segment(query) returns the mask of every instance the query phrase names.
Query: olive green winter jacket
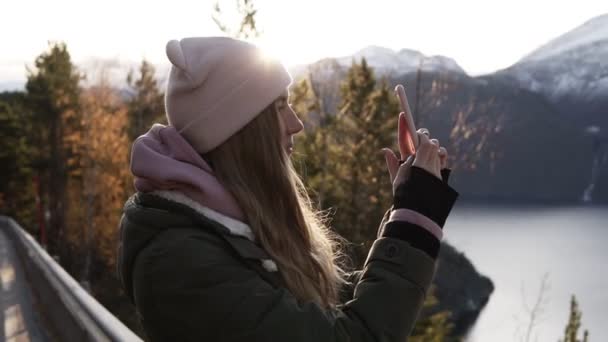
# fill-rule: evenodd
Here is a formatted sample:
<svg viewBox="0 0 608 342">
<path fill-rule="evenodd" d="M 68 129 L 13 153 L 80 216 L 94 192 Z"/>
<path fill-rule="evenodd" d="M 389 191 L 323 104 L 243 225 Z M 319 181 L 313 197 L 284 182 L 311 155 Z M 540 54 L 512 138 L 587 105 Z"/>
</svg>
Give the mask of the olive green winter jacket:
<svg viewBox="0 0 608 342">
<path fill-rule="evenodd" d="M 134 304 L 149 341 L 232 341 L 236 342 L 267 341 L 369 342 L 376 341 L 405 341 L 412 329 L 434 275 L 435 265 L 434 257 L 403 239 L 379 235 L 372 245 L 362 270 L 352 274 L 354 291 L 344 288 L 344 302 L 337 309 L 324 310 L 312 303 L 299 304 L 291 293 L 287 290 L 267 253 L 253 241 L 229 228 L 214 215 L 207 215 L 194 207 L 154 194 L 135 193 L 126 203 L 120 226 L 120 243 L 118 251 L 118 273 L 127 294 Z M 380 226 L 380 233 L 386 223 L 386 215 Z"/>
</svg>

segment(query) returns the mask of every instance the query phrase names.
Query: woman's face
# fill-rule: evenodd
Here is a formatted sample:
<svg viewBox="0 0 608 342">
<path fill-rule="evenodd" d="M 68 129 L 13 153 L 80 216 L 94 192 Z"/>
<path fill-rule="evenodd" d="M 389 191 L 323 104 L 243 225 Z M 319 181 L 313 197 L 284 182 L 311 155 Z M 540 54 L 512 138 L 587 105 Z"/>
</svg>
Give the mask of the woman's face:
<svg viewBox="0 0 608 342">
<path fill-rule="evenodd" d="M 290 156 L 293 151 L 293 136 L 304 128 L 302 121 L 298 117 L 294 110 L 291 107 L 289 101 L 289 93 L 285 92 L 276 102 L 277 109 L 280 118 L 282 135 L 282 146 Z"/>
</svg>

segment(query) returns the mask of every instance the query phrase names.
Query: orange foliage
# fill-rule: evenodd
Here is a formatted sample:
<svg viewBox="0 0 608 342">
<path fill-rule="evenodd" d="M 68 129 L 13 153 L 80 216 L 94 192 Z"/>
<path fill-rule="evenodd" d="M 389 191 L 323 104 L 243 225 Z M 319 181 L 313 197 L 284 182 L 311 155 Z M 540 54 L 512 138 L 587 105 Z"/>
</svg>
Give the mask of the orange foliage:
<svg viewBox="0 0 608 342">
<path fill-rule="evenodd" d="M 113 88 L 102 84 L 84 91 L 82 96 L 83 114 L 83 189 L 85 220 L 89 226 L 89 244 L 94 250 L 95 254 L 105 262 L 107 266 L 113 267 L 115 263 L 115 251 L 118 236 L 117 229 L 122 207 L 126 198 L 126 191 L 131 183 L 130 174 L 128 170 L 128 155 L 130 144 L 127 134 L 127 108 Z"/>
</svg>

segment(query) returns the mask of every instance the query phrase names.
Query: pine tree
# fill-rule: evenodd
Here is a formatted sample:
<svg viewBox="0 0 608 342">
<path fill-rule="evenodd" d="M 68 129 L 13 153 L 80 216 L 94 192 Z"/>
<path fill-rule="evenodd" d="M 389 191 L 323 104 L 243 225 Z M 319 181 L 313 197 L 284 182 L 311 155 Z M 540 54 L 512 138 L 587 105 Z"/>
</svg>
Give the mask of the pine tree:
<svg viewBox="0 0 608 342">
<path fill-rule="evenodd" d="M 573 294 L 571 298 L 570 308 L 570 312 L 568 321 L 565 329 L 564 338 L 561 342 L 588 342 L 588 331 L 585 329 L 582 340 L 578 338 L 578 332 L 581 326 L 582 311 L 581 313 L 578 303 L 575 296 Z"/>
<path fill-rule="evenodd" d="M 416 324 L 409 340 L 413 342 L 433 342 L 458 341 L 459 339 L 450 335 L 453 325 L 449 320 L 451 314 L 447 311 L 442 311 L 431 314 L 428 314 L 438 305 L 438 301 L 434 295 L 436 287 L 433 285 L 428 294 L 423 306 L 421 317 Z"/>
<path fill-rule="evenodd" d="M 305 127 L 305 133 L 296 136 L 296 142 L 297 148 L 293 160 L 307 184 L 313 198 L 319 208 L 328 208 L 327 203 L 336 203 L 337 199 L 333 184 L 337 181 L 335 157 L 342 154 L 344 147 L 337 143 L 333 132 L 337 123 L 336 115 L 327 112 L 324 107 L 323 100 L 324 95 L 310 77 L 295 83 L 290 92 L 290 97 L 294 110 L 300 115 Z"/>
<path fill-rule="evenodd" d="M 378 223 L 391 203 L 391 184 L 381 152 L 382 147 L 394 146 L 397 117 L 399 112 L 397 104 L 385 81 L 378 85 L 373 72 L 364 58 L 360 63 L 353 62 L 341 87 L 341 101 L 339 105 L 335 128 L 332 133 L 336 138 L 336 144 L 343 146 L 343 152 L 333 157 L 337 167 L 335 171 L 340 182 L 336 185 L 341 188 L 341 196 L 336 198 L 340 202 L 334 203 L 336 228 L 341 233 L 347 233 L 349 240 L 359 247 L 355 252 L 355 260 L 362 261 L 376 234 Z"/>
<path fill-rule="evenodd" d="M 43 171 L 45 175 L 41 180 L 41 184 L 46 185 L 44 190 L 48 198 L 47 202 L 50 211 L 49 238 L 49 247 L 52 253 L 62 251 L 60 247 L 63 230 L 67 223 L 66 216 L 69 210 L 68 181 L 72 178 L 78 178 L 81 168 L 80 162 L 81 152 L 79 144 L 82 140 L 82 124 L 79 100 L 81 75 L 71 60 L 70 55 L 64 43 L 51 43 L 48 51 L 44 52 L 35 59 L 35 70 L 28 70 L 28 79 L 26 84 L 27 94 L 27 101 L 32 111 L 36 130 L 38 134 L 34 141 L 37 146 L 42 146 L 38 162 L 47 166 Z"/>
<path fill-rule="evenodd" d="M 34 147 L 30 138 L 31 134 L 29 114 L 23 104 L 24 93 L 1 93 L 0 98 L 0 166 L 0 179 L 4 180 L 0 184 L 0 213 L 13 217 L 25 228 L 37 236 L 36 228 L 36 189 L 33 180 L 35 172 L 32 156 L 34 152 Z"/>
<path fill-rule="evenodd" d="M 154 122 L 159 122 L 163 123 L 166 121 L 164 113 L 164 94 L 160 89 L 155 74 L 154 66 L 145 60 L 143 60 L 139 69 L 139 77 L 135 80 L 132 72 L 130 72 L 127 78 L 127 84 L 131 87 L 132 97 L 128 104 L 129 130 L 129 138 L 133 140 L 140 135 L 146 132 Z"/>
</svg>

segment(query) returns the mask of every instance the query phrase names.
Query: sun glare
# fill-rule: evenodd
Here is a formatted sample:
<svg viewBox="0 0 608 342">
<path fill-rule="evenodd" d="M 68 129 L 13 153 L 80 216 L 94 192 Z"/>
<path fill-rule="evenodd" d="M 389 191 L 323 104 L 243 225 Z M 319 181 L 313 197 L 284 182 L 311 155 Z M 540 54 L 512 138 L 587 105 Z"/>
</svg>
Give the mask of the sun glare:
<svg viewBox="0 0 608 342">
<path fill-rule="evenodd" d="M 270 40 L 266 38 L 261 38 L 253 42 L 260 47 L 265 57 L 279 60 L 286 66 L 291 66 L 297 63 L 297 57 L 290 53 L 290 49 L 286 48 L 285 44 L 282 44 L 282 42 Z"/>
</svg>

